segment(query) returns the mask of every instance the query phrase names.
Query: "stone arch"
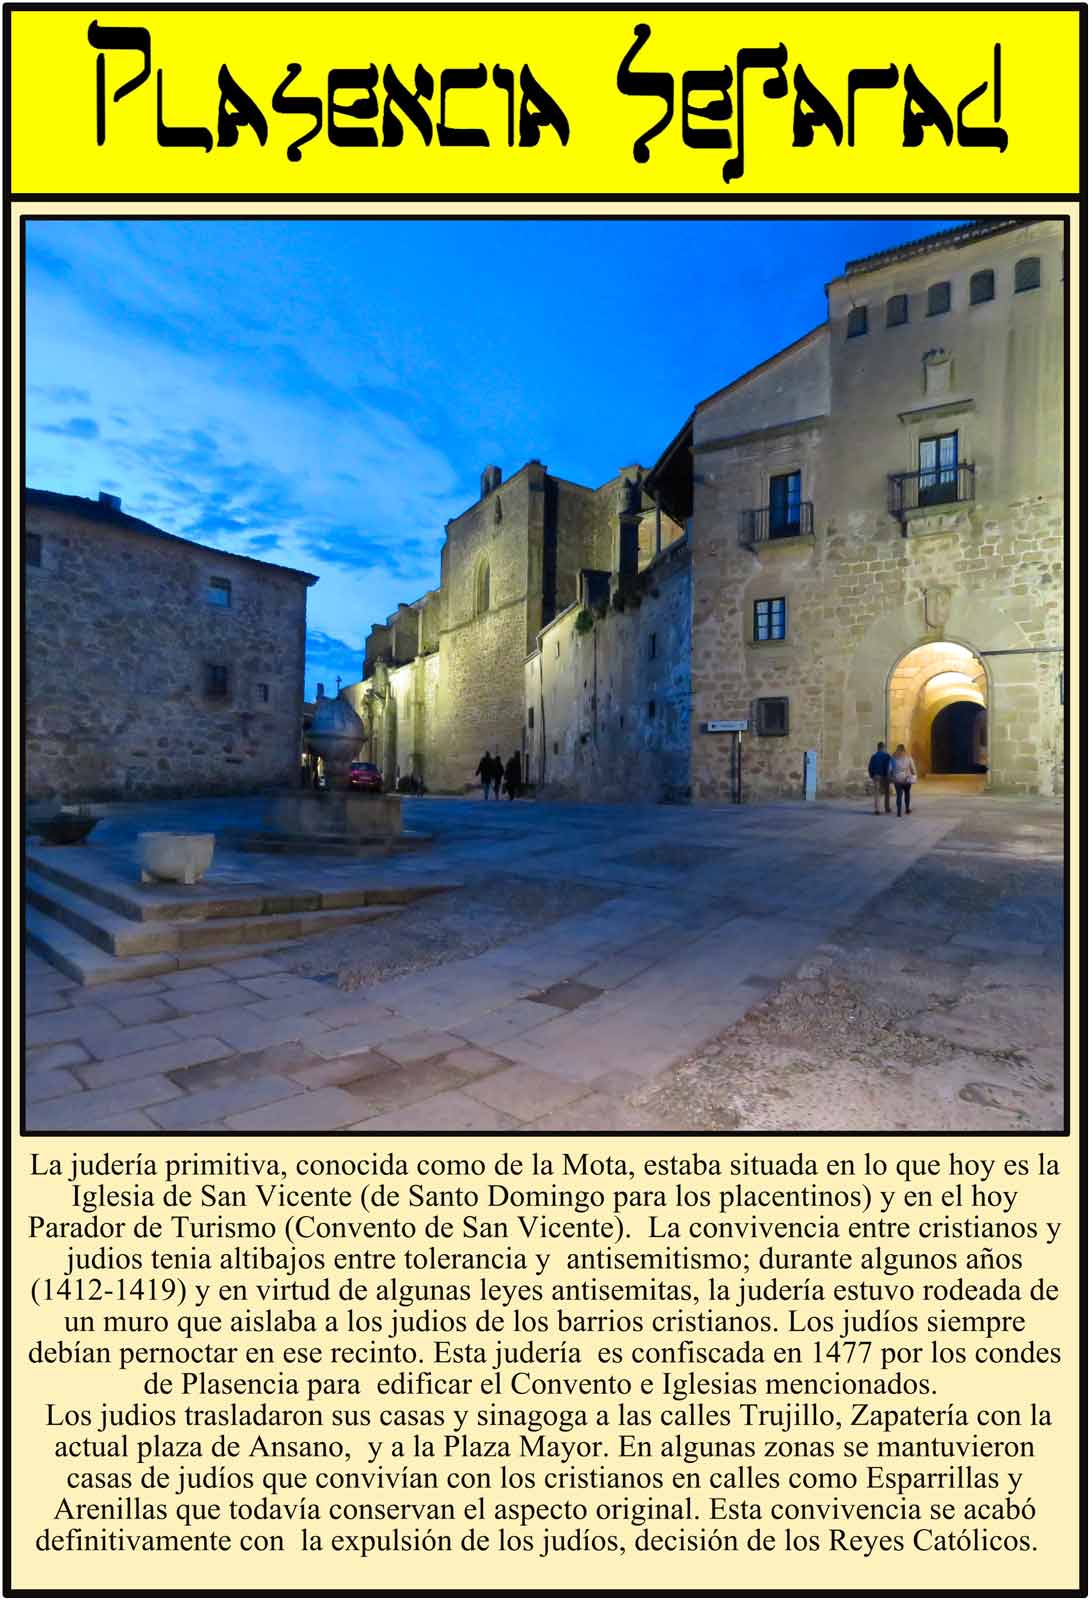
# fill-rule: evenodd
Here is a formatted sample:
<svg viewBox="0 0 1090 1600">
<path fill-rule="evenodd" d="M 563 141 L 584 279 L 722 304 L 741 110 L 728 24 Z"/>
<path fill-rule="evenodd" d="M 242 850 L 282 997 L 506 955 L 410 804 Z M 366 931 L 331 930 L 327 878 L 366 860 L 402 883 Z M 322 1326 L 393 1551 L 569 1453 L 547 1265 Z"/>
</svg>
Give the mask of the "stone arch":
<svg viewBox="0 0 1090 1600">
<path fill-rule="evenodd" d="M 866 629 L 830 691 L 840 700 L 841 714 L 826 717 L 829 748 L 822 757 L 828 771 L 839 767 L 845 774 L 863 773 L 878 740 L 889 740 L 889 679 L 898 662 L 919 645 L 945 641 L 964 646 L 984 663 L 987 687 L 989 761 L 988 786 L 1021 785 L 1014 769 L 1030 700 L 1037 705 L 1035 657 L 1025 652 L 1032 642 L 1018 622 L 1004 611 L 996 600 L 978 591 L 954 589 L 943 629 L 927 629 L 922 596 L 881 614 Z"/>
<path fill-rule="evenodd" d="M 926 777 L 934 770 L 932 733 L 937 715 L 954 703 L 974 704 L 987 712 L 990 682 L 986 661 L 965 641 L 930 637 L 902 654 L 891 666 L 886 683 L 887 718 L 886 739 L 890 750 L 904 742 L 912 756 L 920 777 Z"/>
</svg>

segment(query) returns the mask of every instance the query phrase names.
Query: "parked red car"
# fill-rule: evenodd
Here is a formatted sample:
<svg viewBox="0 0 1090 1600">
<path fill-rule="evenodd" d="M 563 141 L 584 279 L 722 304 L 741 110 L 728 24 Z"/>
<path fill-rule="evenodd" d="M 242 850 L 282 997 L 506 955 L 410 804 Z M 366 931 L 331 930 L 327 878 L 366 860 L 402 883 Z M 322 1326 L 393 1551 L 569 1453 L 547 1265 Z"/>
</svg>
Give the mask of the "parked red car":
<svg viewBox="0 0 1090 1600">
<path fill-rule="evenodd" d="M 349 769 L 348 780 L 350 789 L 358 789 L 372 792 L 381 793 L 383 788 L 382 776 L 378 768 L 375 764 L 367 762 L 353 762 Z"/>
</svg>

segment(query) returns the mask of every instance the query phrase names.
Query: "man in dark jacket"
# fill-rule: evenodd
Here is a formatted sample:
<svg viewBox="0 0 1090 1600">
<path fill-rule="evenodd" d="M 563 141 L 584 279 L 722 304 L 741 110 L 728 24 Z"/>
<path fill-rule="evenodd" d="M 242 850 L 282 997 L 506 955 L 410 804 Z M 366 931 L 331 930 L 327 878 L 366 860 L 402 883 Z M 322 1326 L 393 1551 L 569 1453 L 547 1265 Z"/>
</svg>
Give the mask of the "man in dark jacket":
<svg viewBox="0 0 1090 1600">
<path fill-rule="evenodd" d="M 491 762 L 492 779 L 496 800 L 500 798 L 505 768 L 502 756 L 497 752 Z"/>
<path fill-rule="evenodd" d="M 476 775 L 480 778 L 484 800 L 488 799 L 491 786 L 494 780 L 494 763 L 490 753 L 487 749 L 476 769 Z"/>
<path fill-rule="evenodd" d="M 874 800 L 874 814 L 880 814 L 879 797 L 884 795 L 884 809 L 888 815 L 891 810 L 890 783 L 892 759 L 883 742 L 879 741 L 875 752 L 870 759 L 868 769 Z"/>
<path fill-rule="evenodd" d="M 515 752 L 507 761 L 505 769 L 505 780 L 509 802 L 514 799 L 521 790 L 521 759 L 519 753 Z"/>
</svg>

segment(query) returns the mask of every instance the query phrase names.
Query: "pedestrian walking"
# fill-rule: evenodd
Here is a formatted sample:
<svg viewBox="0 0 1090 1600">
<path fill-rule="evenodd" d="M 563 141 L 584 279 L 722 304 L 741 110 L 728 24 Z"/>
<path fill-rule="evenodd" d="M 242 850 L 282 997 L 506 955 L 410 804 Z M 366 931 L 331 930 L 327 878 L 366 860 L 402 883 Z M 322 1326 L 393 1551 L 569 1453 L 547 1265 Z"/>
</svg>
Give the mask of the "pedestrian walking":
<svg viewBox="0 0 1090 1600">
<path fill-rule="evenodd" d="M 891 812 L 890 795 L 890 782 L 893 760 L 886 748 L 884 742 L 879 741 L 876 749 L 869 762 L 868 772 L 871 783 L 874 801 L 874 814 L 879 814 L 880 810 L 879 799 L 884 796 L 884 809 L 887 814 Z"/>
<path fill-rule="evenodd" d="M 511 802 L 521 790 L 521 759 L 519 753 L 515 751 L 509 759 L 504 770 L 508 798 Z"/>
<path fill-rule="evenodd" d="M 480 778 L 484 800 L 488 799 L 493 780 L 493 760 L 490 751 L 486 750 L 477 767 L 476 774 Z"/>
<path fill-rule="evenodd" d="M 917 771 L 912 758 L 902 743 L 897 748 L 892 759 L 892 776 L 896 792 L 897 815 L 902 816 L 902 800 L 905 815 L 911 814 L 911 788 L 917 777 Z"/>
<path fill-rule="evenodd" d="M 500 798 L 505 768 L 502 756 L 498 753 L 493 757 L 491 767 L 495 798 Z"/>
</svg>

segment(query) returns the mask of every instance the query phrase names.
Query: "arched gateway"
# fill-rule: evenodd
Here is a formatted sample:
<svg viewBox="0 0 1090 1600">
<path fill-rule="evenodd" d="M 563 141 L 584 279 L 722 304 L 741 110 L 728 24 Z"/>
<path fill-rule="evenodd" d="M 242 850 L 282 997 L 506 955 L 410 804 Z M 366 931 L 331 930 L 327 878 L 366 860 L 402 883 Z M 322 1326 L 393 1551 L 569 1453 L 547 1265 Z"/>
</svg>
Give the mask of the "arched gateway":
<svg viewBox="0 0 1090 1600">
<path fill-rule="evenodd" d="M 988 771 L 988 720 L 990 695 L 987 669 L 982 659 L 968 646 L 948 639 L 918 644 L 900 657 L 889 673 L 887 699 L 887 742 L 891 750 L 901 743 L 910 751 L 920 777 L 973 774 L 983 779 Z"/>
</svg>

